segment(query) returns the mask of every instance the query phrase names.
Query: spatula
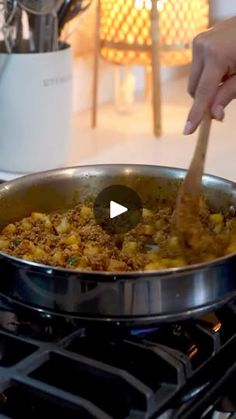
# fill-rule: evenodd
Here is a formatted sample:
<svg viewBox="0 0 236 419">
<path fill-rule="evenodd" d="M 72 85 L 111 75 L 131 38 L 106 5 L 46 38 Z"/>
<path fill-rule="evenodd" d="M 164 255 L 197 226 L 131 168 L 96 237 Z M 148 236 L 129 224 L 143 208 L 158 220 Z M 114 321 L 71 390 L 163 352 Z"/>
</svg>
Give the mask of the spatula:
<svg viewBox="0 0 236 419">
<path fill-rule="evenodd" d="M 198 138 L 193 158 L 185 178 L 180 188 L 177 198 L 176 207 L 174 215 L 174 224 L 177 231 L 177 234 L 181 240 L 183 245 L 185 245 L 192 231 L 196 231 L 200 223 L 199 218 L 199 202 L 202 189 L 202 177 L 204 169 L 206 155 L 211 125 L 211 117 L 210 112 L 207 112 L 201 123 L 199 130 Z"/>
</svg>

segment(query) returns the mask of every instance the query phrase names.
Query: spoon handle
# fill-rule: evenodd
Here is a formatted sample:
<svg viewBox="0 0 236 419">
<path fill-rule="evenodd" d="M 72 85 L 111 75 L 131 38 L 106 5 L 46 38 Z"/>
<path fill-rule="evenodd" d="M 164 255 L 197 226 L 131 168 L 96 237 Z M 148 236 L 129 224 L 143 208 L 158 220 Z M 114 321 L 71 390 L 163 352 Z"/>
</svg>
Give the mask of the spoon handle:
<svg viewBox="0 0 236 419">
<path fill-rule="evenodd" d="M 185 191 L 192 195 L 197 196 L 195 195 L 200 195 L 201 185 L 202 181 L 202 177 L 204 170 L 205 161 L 210 131 L 211 125 L 211 115 L 209 110 L 205 115 L 200 125 L 199 131 L 198 138 L 195 150 L 188 172 L 185 178 L 183 187 Z"/>
</svg>

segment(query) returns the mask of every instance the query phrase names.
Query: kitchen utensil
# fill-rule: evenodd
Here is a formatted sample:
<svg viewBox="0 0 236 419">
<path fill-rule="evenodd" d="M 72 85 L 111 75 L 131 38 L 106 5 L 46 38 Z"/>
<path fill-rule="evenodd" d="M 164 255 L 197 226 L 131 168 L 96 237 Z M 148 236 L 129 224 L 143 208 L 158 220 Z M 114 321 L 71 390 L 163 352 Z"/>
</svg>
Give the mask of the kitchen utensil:
<svg viewBox="0 0 236 419">
<path fill-rule="evenodd" d="M 60 28 L 60 23 L 66 14 L 70 6 L 72 0 L 64 0 L 64 2 L 63 3 L 58 11 L 58 22 Z"/>
<path fill-rule="evenodd" d="M 46 0 L 48 1 L 40 0 L 18 0 L 22 8 L 28 12 L 36 15 L 39 17 L 35 19 L 36 27 L 36 37 L 35 42 L 37 46 L 37 52 L 43 52 L 54 51 L 58 49 L 58 28 L 57 13 L 61 6 L 64 0 Z"/>
<path fill-rule="evenodd" d="M 31 53 L 36 52 L 34 37 L 34 20 L 35 16 L 26 12 L 27 11 L 23 11 L 23 15 L 24 27 L 23 34 L 24 38 L 26 41 L 26 52 L 30 52 Z"/>
<path fill-rule="evenodd" d="M 70 21 L 80 14 L 86 11 L 90 5 L 92 1 L 93 0 L 72 0 L 66 2 L 59 11 L 58 16 L 58 21 L 59 33 L 60 35 L 65 25 Z"/>
<path fill-rule="evenodd" d="M 202 178 L 204 167 L 207 148 L 211 125 L 211 117 L 210 112 L 207 112 L 200 126 L 198 138 L 193 158 L 185 178 L 181 186 L 177 199 L 177 203 L 174 216 L 174 223 L 177 228 L 177 232 L 183 245 L 184 246 L 188 246 L 191 239 L 192 232 L 201 229 L 199 217 L 199 202 L 202 186 Z"/>
<path fill-rule="evenodd" d="M 46 14 L 48 15 L 42 15 L 36 16 L 35 21 L 35 37 L 36 51 L 39 52 L 46 52 L 53 51 L 54 49 L 54 32 L 55 30 L 54 25 L 54 21 L 55 17 L 51 14 Z"/>
<path fill-rule="evenodd" d="M 18 6 L 17 6 L 15 14 L 15 40 L 14 51 L 17 52 L 24 52 L 23 49 L 23 33 L 22 14 L 22 9 Z"/>
<path fill-rule="evenodd" d="M 32 13 L 38 15 L 44 15 L 51 14 L 53 10 L 54 10 L 58 7 L 61 7 L 63 0 L 17 0 L 20 6 L 25 10 L 30 13 Z"/>
<path fill-rule="evenodd" d="M 9 21 L 8 20 L 11 16 L 17 4 L 17 0 L 4 0 L 3 3 L 3 13 L 5 21 Z"/>
<path fill-rule="evenodd" d="M 11 53 L 14 47 L 15 43 L 15 35 L 14 24 L 17 6 L 17 0 L 4 0 L 4 2 L 2 6 L 2 11 L 3 11 L 2 15 L 3 21 L 1 29 L 6 49 L 8 53 Z"/>
<path fill-rule="evenodd" d="M 210 262 L 196 265 L 150 272 L 112 273 L 76 271 L 56 268 L 18 259 L 1 253 L 0 258 L 0 292 L 18 303 L 30 306 L 38 310 L 45 310 L 86 320 L 131 323 L 136 324 L 169 321 L 194 316 L 221 305 L 236 295 L 236 253 Z M 60 169 L 26 176 L 0 185 L 0 228 L 11 222 L 30 214 L 31 210 L 40 211 L 51 211 L 70 206 L 79 198 L 81 200 L 91 194 L 96 196 L 102 189 L 110 185 L 119 184 L 128 186 L 137 192 L 145 205 L 153 199 L 165 200 L 166 204 L 175 202 L 180 184 L 186 174 L 184 170 L 165 167 L 137 165 L 101 165 Z M 236 205 L 236 187 L 235 183 L 209 175 L 203 175 L 203 191 L 212 210 L 228 213 L 230 207 Z"/>
</svg>

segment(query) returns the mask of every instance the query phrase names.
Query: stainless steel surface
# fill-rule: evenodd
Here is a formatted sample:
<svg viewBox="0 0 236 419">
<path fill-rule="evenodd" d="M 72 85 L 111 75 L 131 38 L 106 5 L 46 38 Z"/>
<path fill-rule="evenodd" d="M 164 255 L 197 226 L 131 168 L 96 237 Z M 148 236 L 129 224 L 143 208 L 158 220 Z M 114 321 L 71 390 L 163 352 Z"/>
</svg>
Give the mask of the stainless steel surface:
<svg viewBox="0 0 236 419">
<path fill-rule="evenodd" d="M 60 7 L 63 1 L 64 0 L 17 0 L 21 7 L 28 12 L 38 15 L 44 15 L 51 14 L 54 9 L 55 9 L 56 5 L 60 2 Z"/>
<path fill-rule="evenodd" d="M 53 14 L 42 15 L 36 17 L 35 22 L 35 39 L 36 51 L 40 53 L 45 52 L 49 52 L 54 50 L 54 43 L 55 45 L 54 36 L 54 18 Z"/>
<path fill-rule="evenodd" d="M 92 320 L 146 323 L 171 320 L 195 315 L 224 303 L 236 294 L 236 255 L 225 257 L 212 262 L 189 267 L 152 272 L 119 273 L 83 272 L 55 268 L 17 259 L 0 253 L 0 292 L 21 303 L 40 309 Z M 119 184 L 131 187 L 138 193 L 144 204 L 156 198 L 173 201 L 176 197 L 180 182 L 186 171 L 167 167 L 132 165 L 104 165 L 62 169 L 26 176 L 0 186 L 0 228 L 10 222 L 27 215 L 33 210 L 40 211 L 49 211 L 67 207 L 91 194 L 97 195 L 102 189 L 113 184 Z M 234 183 L 216 177 L 204 175 L 204 191 L 210 204 L 213 209 L 228 212 L 231 206 L 236 206 L 236 187 Z"/>
<path fill-rule="evenodd" d="M 63 44 L 66 40 L 60 39 L 61 31 L 68 22 L 86 10 L 87 10 L 93 0 L 0 0 L 0 13 L 2 17 L 0 29 L 4 43 L 0 42 L 0 52 L 6 53 L 28 53 L 37 52 L 41 53 L 46 52 L 57 51 L 59 47 L 63 48 Z M 22 21 L 25 23 L 24 32 Z M 75 28 L 68 35 L 70 37 Z"/>
<path fill-rule="evenodd" d="M 59 10 L 63 3 L 63 0 L 49 0 L 45 1 L 41 0 L 18 0 L 18 2 L 22 8 L 26 11 L 35 15 L 37 15 L 37 19 L 35 19 L 36 24 L 36 28 L 35 43 L 37 47 L 37 52 L 46 52 L 58 50 L 58 18 L 57 14 Z"/>
</svg>

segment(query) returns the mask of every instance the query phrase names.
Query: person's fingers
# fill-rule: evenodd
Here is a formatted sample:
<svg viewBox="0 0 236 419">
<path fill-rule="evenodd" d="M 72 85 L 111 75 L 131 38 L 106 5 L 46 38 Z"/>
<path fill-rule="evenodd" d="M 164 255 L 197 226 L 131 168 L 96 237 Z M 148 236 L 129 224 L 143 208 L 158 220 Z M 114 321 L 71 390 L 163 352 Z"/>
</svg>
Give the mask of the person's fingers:
<svg viewBox="0 0 236 419">
<path fill-rule="evenodd" d="M 188 93 L 193 97 L 194 97 L 196 89 L 200 79 L 203 69 L 204 65 L 204 61 L 203 52 L 204 51 L 203 38 L 202 36 L 199 36 L 194 39 L 193 44 L 192 64 L 188 83 Z"/>
<path fill-rule="evenodd" d="M 206 111 L 206 110 L 210 108 L 218 89 L 220 83 L 224 74 L 224 70 L 219 64 L 217 67 L 213 59 L 208 59 L 205 66 L 196 90 L 195 95 L 194 102 L 189 114 L 187 120 L 184 130 L 184 134 L 187 135 L 192 134 L 197 128 Z"/>
<path fill-rule="evenodd" d="M 230 78 L 223 83 L 218 89 L 218 91 L 211 109 L 211 112 L 214 118 L 220 121 L 223 120 L 224 116 L 224 109 L 232 100 L 236 98 L 236 75 Z"/>
</svg>

